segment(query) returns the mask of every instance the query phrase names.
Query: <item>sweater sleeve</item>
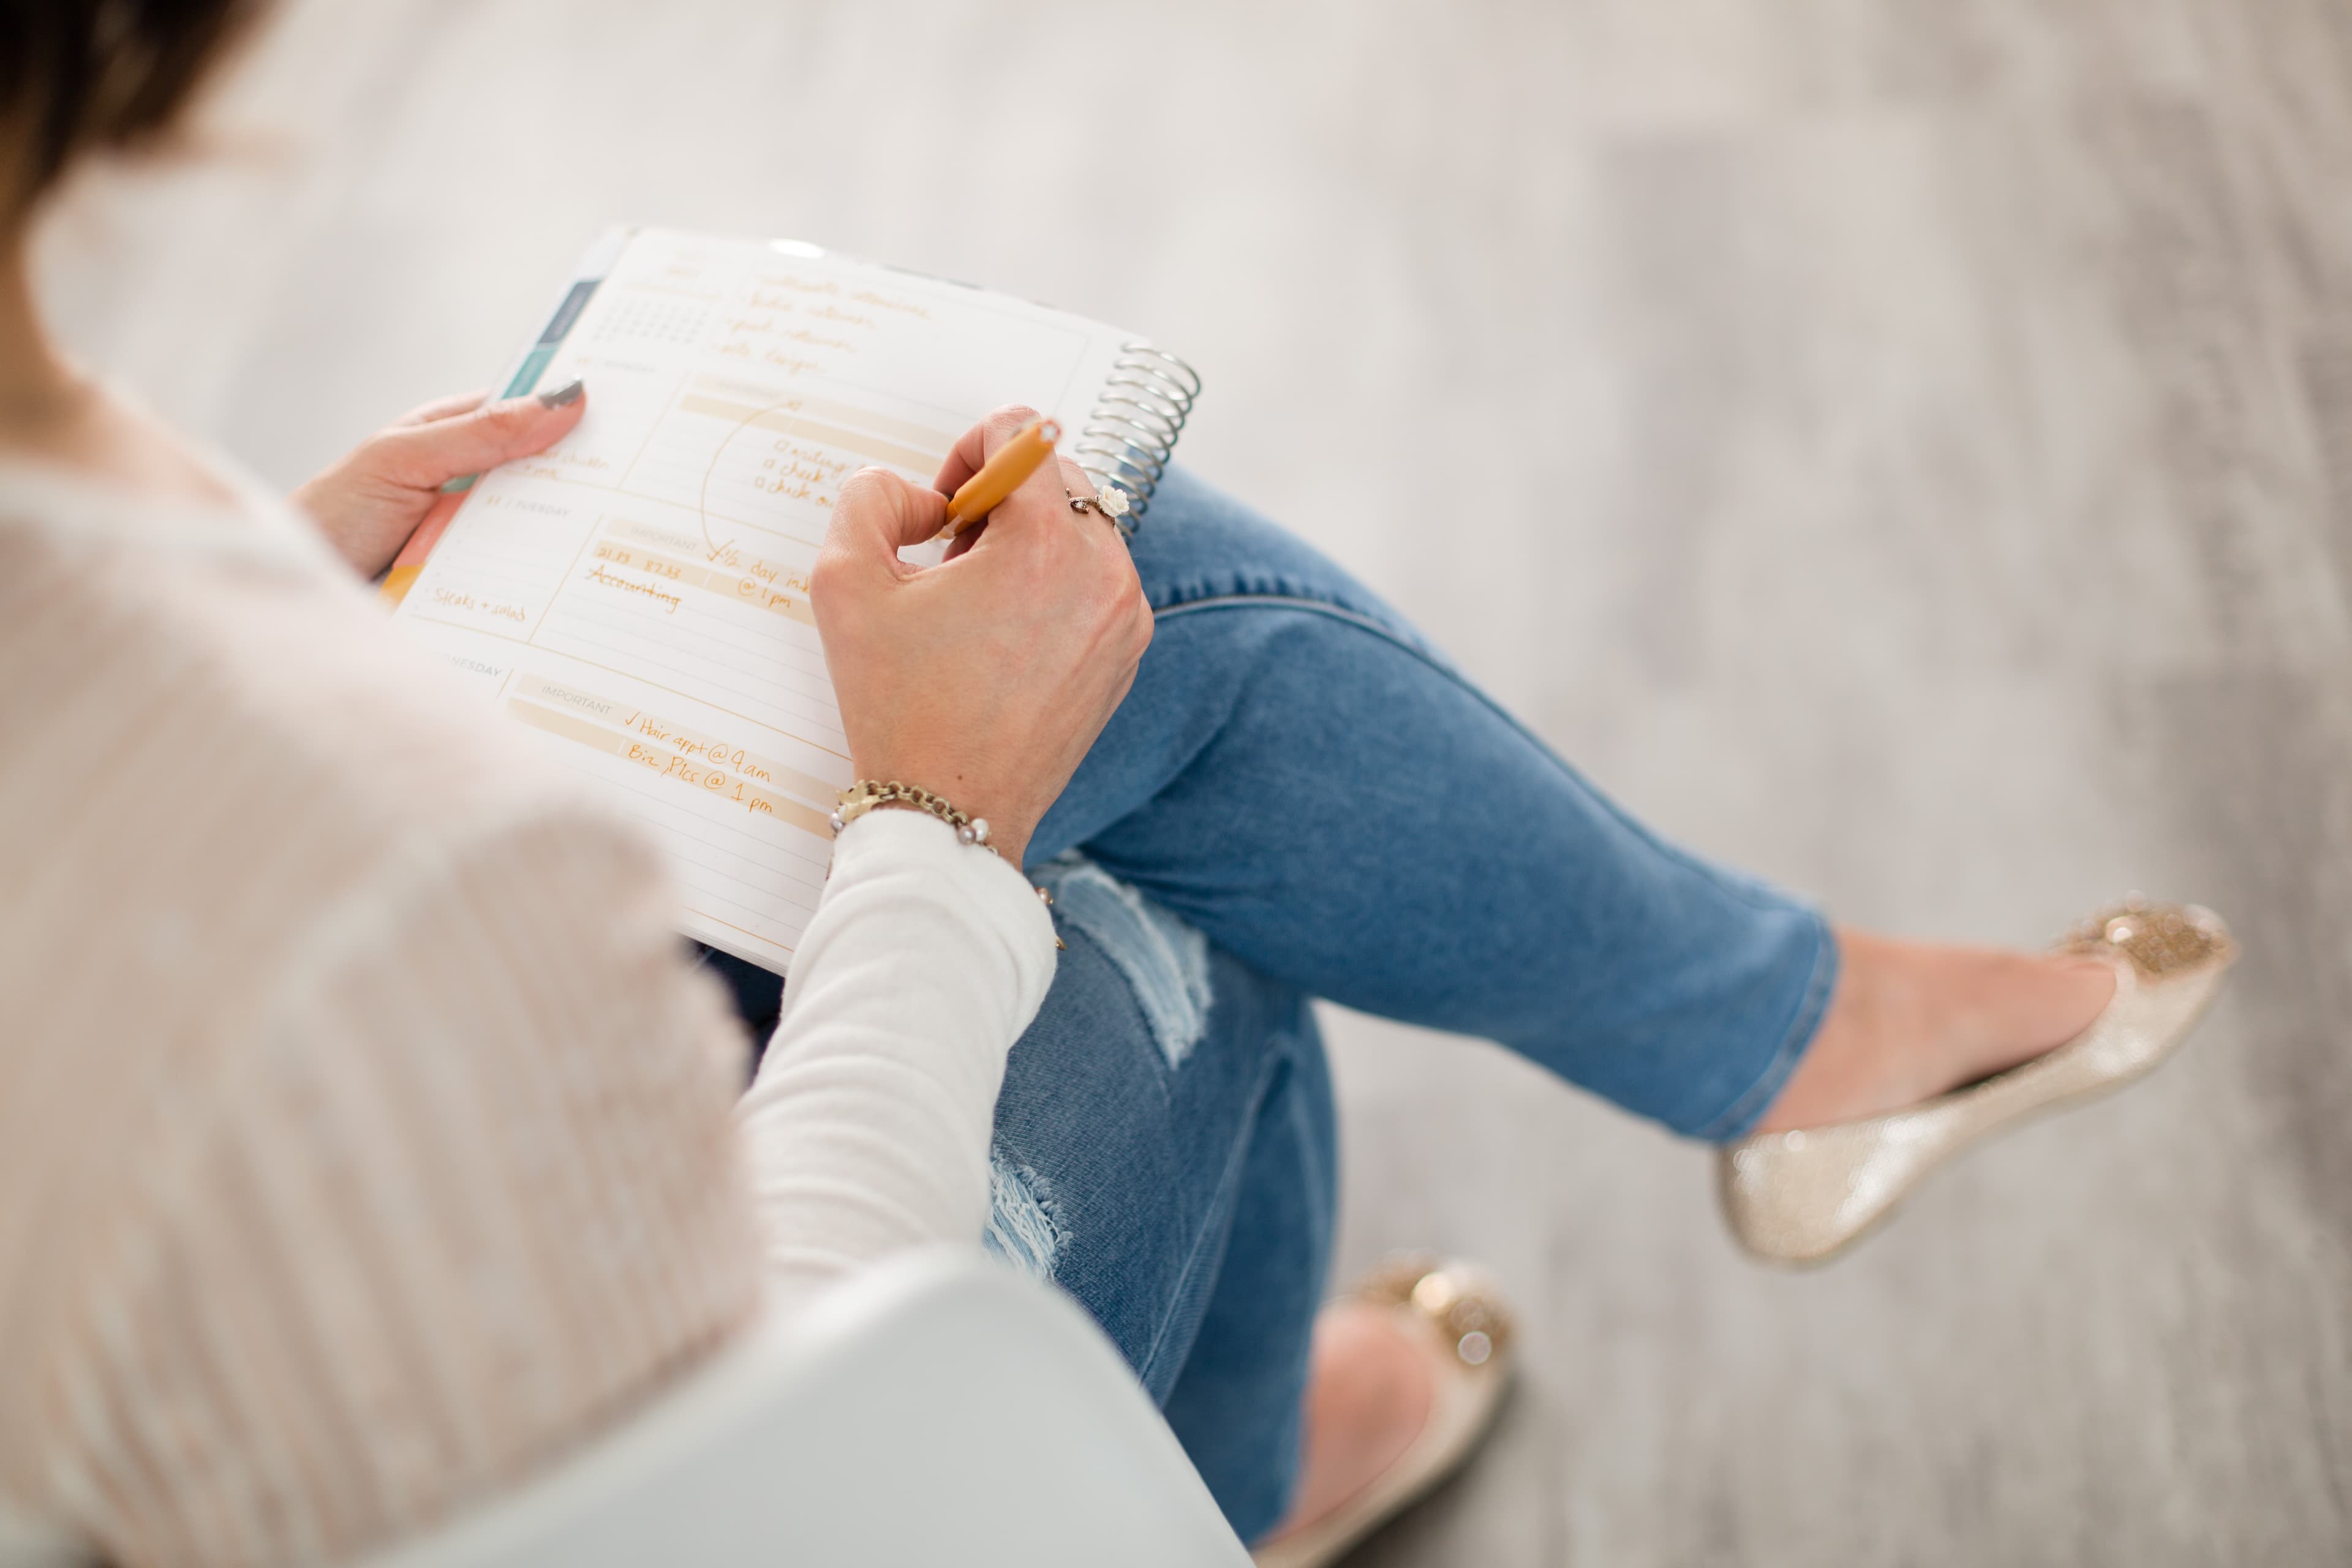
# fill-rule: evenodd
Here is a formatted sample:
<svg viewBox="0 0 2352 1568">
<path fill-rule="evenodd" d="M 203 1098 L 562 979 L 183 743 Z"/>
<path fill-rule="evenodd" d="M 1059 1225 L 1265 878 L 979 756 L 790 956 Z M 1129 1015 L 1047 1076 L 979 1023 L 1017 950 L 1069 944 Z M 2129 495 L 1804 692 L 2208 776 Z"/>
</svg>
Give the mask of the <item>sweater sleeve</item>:
<svg viewBox="0 0 2352 1568">
<path fill-rule="evenodd" d="M 341 1560 L 414 1531 L 541 1465 L 606 1426 L 751 1321 L 761 1291 L 731 1111 L 744 1042 L 716 986 L 685 963 L 671 928 L 671 886 L 657 851 L 595 814 L 537 809 L 405 841 L 343 900 L 318 908 L 252 1016 L 197 1018 L 132 1097 L 168 1096 L 158 1142 L 138 1150 L 123 1214 L 88 1218 L 97 1238 L 65 1258 L 74 1289 L 29 1395 L 47 1414 L 33 1503 L 126 1563 L 283 1563 Z M 235 1036 L 236 1049 L 208 1052 L 206 1028 Z M 176 1067 L 211 1057 L 225 1066 L 201 1076 Z"/>
<path fill-rule="evenodd" d="M 1037 1013 L 1055 968 L 1053 922 L 1026 879 L 999 858 L 961 844 L 947 825 L 914 812 L 878 810 L 860 818 L 839 837 L 831 879 L 794 958 L 784 1011 L 757 1080 L 740 1108 L 773 1299 L 793 1306 L 830 1280 L 886 1255 L 932 1241 L 977 1239 L 987 1223 L 992 1115 L 1010 1047 Z"/>
</svg>

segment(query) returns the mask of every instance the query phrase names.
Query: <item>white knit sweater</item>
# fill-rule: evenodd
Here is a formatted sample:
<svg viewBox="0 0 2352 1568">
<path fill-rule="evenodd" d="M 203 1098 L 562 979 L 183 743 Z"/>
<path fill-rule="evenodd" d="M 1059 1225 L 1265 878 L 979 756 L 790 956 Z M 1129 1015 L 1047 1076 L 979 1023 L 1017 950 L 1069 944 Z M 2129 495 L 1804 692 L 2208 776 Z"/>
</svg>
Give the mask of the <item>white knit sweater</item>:
<svg viewBox="0 0 2352 1568">
<path fill-rule="evenodd" d="M 1019 873 L 924 816 L 877 812 L 841 837 L 829 889 L 798 952 L 788 1009 L 755 1088 L 738 1101 L 745 1041 L 719 989 L 685 959 L 658 853 L 540 767 L 533 752 L 401 640 L 303 521 L 273 502 L 221 513 L 143 500 L 47 469 L 0 465 L 0 1505 L 80 1534 L 121 1563 L 286 1563 L 344 1557 L 432 1521 L 604 1425 L 744 1325 L 755 1311 L 906 1246 L 980 1236 L 987 1216 L 989 1129 L 1007 1049 L 1038 1007 L 1055 966 L 1051 921 Z"/>
</svg>

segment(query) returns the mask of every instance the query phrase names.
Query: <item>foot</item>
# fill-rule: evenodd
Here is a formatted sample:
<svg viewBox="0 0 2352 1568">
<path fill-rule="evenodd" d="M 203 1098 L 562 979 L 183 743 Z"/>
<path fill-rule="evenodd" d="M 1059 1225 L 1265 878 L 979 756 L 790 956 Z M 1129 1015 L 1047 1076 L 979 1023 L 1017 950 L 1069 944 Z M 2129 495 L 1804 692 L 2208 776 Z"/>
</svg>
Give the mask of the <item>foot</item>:
<svg viewBox="0 0 2352 1568">
<path fill-rule="evenodd" d="M 1895 1111 L 2031 1059 L 2074 1038 L 2097 1017 L 2115 993 L 2115 970 L 2102 960 L 1898 942 L 1843 929 L 1837 931 L 1842 972 L 1828 1013 L 1799 1067 L 1755 1131 L 1771 1132 L 1827 1125 Z"/>
<path fill-rule="evenodd" d="M 1413 1446 L 1427 1424 L 1436 1392 L 1430 1337 L 1414 1334 L 1391 1307 L 1351 1299 L 1325 1307 L 1317 1321 L 1305 1406 L 1305 1439 L 1300 1476 L 1291 1511 L 1263 1545 L 1324 1521 L 1381 1477 Z"/>
</svg>

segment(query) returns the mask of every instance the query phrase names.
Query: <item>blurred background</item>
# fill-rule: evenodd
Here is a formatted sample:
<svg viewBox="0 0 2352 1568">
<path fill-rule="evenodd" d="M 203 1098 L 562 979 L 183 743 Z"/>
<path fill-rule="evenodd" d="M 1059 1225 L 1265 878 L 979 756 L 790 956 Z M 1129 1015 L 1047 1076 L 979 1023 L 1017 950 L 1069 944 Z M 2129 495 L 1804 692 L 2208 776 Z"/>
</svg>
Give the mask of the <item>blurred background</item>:
<svg viewBox="0 0 2352 1568">
<path fill-rule="evenodd" d="M 289 485 L 414 402 L 487 382 L 541 317 L 584 242 L 615 219 L 791 237 L 1004 289 L 1118 322 L 1184 354 L 1207 381 L 1183 459 L 1313 540 L 1407 612 L 1546 738 L 1670 836 L 1819 895 L 1842 919 L 1907 933 L 2032 944 L 2126 889 L 2206 900 L 2246 945 L 2236 984 L 2189 1053 L 2133 1095 L 2032 1129 L 1937 1180 L 1889 1230 L 1823 1274 L 1768 1274 L 1736 1258 L 1713 1214 L 1708 1159 L 1480 1045 L 1331 1014 L 1348 1143 L 1343 1273 L 1404 1245 L 1487 1259 L 1525 1305 L 1528 1375 L 1486 1459 L 1361 1553 L 1365 1564 L 2318 1563 L 2352 1561 L 2352 5 L 2324 0 L 1192 0 L 1181 6 L 825 0 L 315 0 L 289 5 L 226 93 L 205 158 L 90 180 L 55 216 L 40 251 L 46 293 L 70 344 L 169 416 Z"/>
</svg>

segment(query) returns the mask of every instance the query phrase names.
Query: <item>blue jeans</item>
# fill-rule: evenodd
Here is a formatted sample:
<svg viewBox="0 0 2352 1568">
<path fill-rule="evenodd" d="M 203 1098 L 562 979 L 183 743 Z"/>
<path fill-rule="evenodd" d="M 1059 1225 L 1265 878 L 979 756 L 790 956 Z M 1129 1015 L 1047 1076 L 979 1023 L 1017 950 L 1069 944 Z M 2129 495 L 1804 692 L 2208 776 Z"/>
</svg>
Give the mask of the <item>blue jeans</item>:
<svg viewBox="0 0 2352 1568">
<path fill-rule="evenodd" d="M 1332 1233 L 1337 1148 L 1328 1073 L 1308 997 L 1501 1043 L 1566 1079 L 1687 1136 L 1725 1141 L 1747 1130 L 1776 1095 L 1818 1026 L 1836 977 L 1836 949 L 1820 915 L 1782 893 L 1677 850 L 1629 817 L 1469 683 L 1392 611 L 1307 546 L 1178 470 L 1160 487 L 1133 547 L 1158 626 L 1131 692 L 1033 839 L 1030 874 L 1055 887 L 1066 952 L 1040 1016 L 1013 1050 L 997 1114 L 993 1249 L 1073 1293 L 1123 1350 L 1245 1541 L 1279 1520 L 1295 1474 L 1308 1344 Z M 774 1016 L 773 982 L 734 969 L 756 1035 Z"/>
</svg>

